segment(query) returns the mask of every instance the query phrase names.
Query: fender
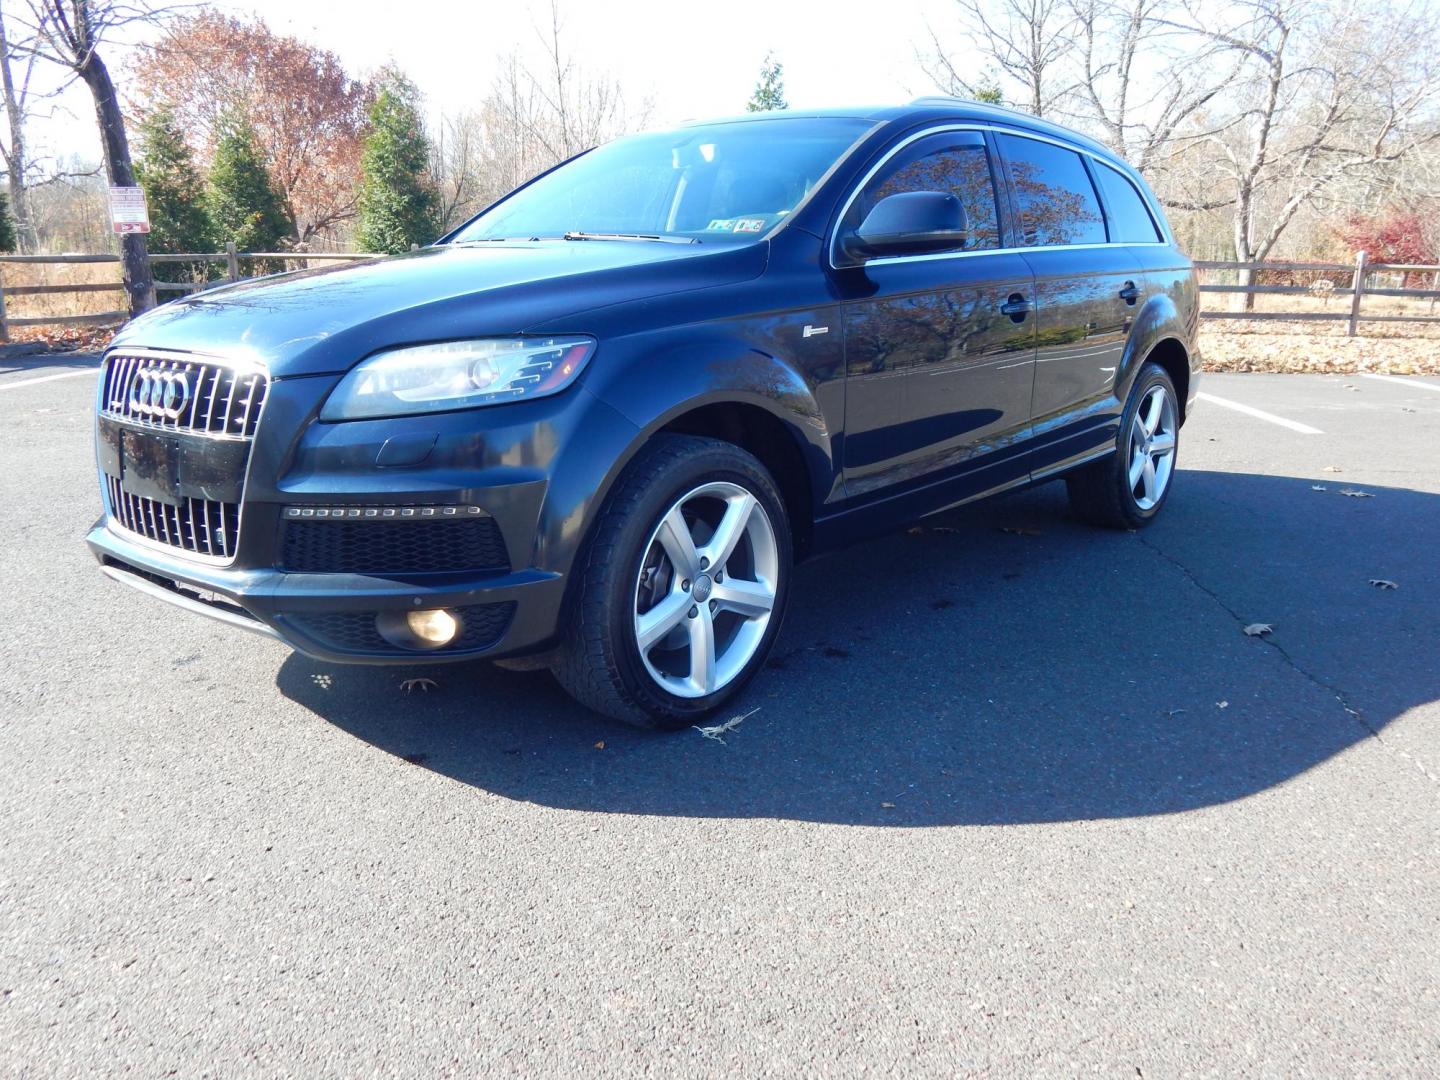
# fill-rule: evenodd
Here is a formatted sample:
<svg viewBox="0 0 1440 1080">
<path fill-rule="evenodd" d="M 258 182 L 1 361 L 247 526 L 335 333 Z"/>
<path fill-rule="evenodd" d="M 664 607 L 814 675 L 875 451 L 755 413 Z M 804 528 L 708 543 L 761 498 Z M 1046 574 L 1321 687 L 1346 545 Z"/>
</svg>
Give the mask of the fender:
<svg viewBox="0 0 1440 1080">
<path fill-rule="evenodd" d="M 1198 356 L 1192 345 L 1190 330 L 1169 293 L 1156 293 L 1149 297 L 1135 318 L 1116 376 L 1115 393 L 1117 400 L 1122 403 L 1126 401 L 1140 368 L 1159 344 L 1168 339 L 1178 340 L 1193 364 Z"/>
<path fill-rule="evenodd" d="M 799 364 L 749 345 L 728 335 L 696 343 L 694 326 L 684 334 L 689 344 L 679 343 L 680 332 L 668 332 L 659 340 L 647 339 L 644 353 L 606 365 L 606 378 L 589 383 L 588 388 L 639 430 L 607 479 L 607 486 L 651 436 L 688 413 L 713 405 L 741 405 L 756 408 L 775 418 L 790 436 L 806 462 L 812 506 L 819 506 L 829 500 L 838 479 L 837 452 L 843 406 L 843 378 L 836 363 L 833 370 L 802 369 Z M 822 406 L 827 388 L 833 391 L 830 410 Z"/>
</svg>

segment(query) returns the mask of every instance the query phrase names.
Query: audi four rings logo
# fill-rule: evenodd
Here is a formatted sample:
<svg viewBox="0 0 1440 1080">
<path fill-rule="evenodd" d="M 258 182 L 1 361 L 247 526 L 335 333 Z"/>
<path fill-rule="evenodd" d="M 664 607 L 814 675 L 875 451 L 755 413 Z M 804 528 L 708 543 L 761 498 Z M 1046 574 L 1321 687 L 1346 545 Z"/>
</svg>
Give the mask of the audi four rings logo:
<svg viewBox="0 0 1440 1080">
<path fill-rule="evenodd" d="M 187 373 L 146 369 L 138 372 L 131 383 L 128 403 L 131 411 L 145 416 L 178 419 L 191 398 L 191 389 Z"/>
</svg>

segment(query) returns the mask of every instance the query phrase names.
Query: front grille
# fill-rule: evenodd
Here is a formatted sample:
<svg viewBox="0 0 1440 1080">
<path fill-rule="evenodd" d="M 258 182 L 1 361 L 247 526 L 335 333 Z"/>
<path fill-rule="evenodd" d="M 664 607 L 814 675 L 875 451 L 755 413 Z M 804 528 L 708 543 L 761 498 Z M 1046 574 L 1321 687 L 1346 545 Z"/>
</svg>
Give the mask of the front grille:
<svg viewBox="0 0 1440 1080">
<path fill-rule="evenodd" d="M 114 524 L 144 538 L 194 555 L 228 561 L 235 557 L 239 538 L 240 492 L 268 387 L 268 375 L 259 368 L 234 366 L 178 355 L 121 352 L 110 353 L 105 360 L 100 391 L 101 435 L 109 423 L 111 441 L 103 449 L 107 510 Z M 209 476 L 202 483 L 182 470 L 171 478 L 170 498 L 152 489 L 141 495 L 124 487 L 123 438 L 116 426 L 152 432 L 155 438 L 224 440 L 209 444 L 223 463 L 224 476 Z M 202 492 L 222 495 L 223 500 L 201 497 Z"/>
<path fill-rule="evenodd" d="M 155 429 L 210 435 L 253 438 L 269 384 L 265 372 L 182 358 L 116 353 L 106 359 L 101 396 L 101 412 L 117 419 Z M 168 409 L 163 400 L 149 402 L 139 386 L 147 378 L 172 380 L 177 388 Z"/>
<path fill-rule="evenodd" d="M 395 653 L 404 651 L 387 641 L 376 629 L 376 612 L 340 612 L 301 616 L 290 616 L 289 620 L 307 635 L 337 652 Z M 507 630 L 515 608 L 515 602 L 499 602 L 451 609 L 461 622 L 461 632 L 453 642 L 441 649 L 423 651 L 415 650 L 415 655 L 431 655 L 488 648 L 498 643 Z"/>
<path fill-rule="evenodd" d="M 185 497 L 176 506 L 126 492 L 117 478 L 105 476 L 110 515 L 125 529 L 148 539 L 198 555 L 227 559 L 233 558 L 238 537 L 239 504 Z"/>
<path fill-rule="evenodd" d="M 282 566 L 293 572 L 377 574 L 468 572 L 508 569 L 509 559 L 501 532 L 493 519 L 485 516 L 454 520 L 385 520 L 377 521 L 321 520 L 287 521 L 283 527 Z"/>
</svg>

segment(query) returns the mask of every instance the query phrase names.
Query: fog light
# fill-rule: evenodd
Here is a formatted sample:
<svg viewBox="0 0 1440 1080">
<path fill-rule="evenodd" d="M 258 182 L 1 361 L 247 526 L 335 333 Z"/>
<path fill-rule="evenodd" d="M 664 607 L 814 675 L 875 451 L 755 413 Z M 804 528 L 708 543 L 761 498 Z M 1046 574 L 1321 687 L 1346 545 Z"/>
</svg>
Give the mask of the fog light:
<svg viewBox="0 0 1440 1080">
<path fill-rule="evenodd" d="M 453 642 L 461 630 L 461 623 L 456 615 L 445 609 L 426 609 L 403 612 L 389 612 L 378 615 L 376 619 L 376 629 L 388 642 L 399 647 L 414 650 L 431 650 L 441 648 Z"/>
<path fill-rule="evenodd" d="M 406 618 L 407 626 L 416 637 L 430 645 L 437 646 L 447 644 L 457 635 L 459 625 L 454 616 L 444 609 L 426 610 L 408 612 Z"/>
</svg>

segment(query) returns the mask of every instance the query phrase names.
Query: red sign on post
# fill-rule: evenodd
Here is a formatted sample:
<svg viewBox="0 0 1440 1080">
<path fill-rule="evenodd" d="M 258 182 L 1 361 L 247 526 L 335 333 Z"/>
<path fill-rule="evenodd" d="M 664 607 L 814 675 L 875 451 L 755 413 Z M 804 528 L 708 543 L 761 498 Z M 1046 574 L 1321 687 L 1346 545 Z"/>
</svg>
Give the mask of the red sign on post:
<svg viewBox="0 0 1440 1080">
<path fill-rule="evenodd" d="M 132 233 L 148 233 L 150 229 L 147 205 L 143 189 L 137 186 L 110 186 L 109 191 L 109 199 L 113 232 L 121 234 Z"/>
</svg>

